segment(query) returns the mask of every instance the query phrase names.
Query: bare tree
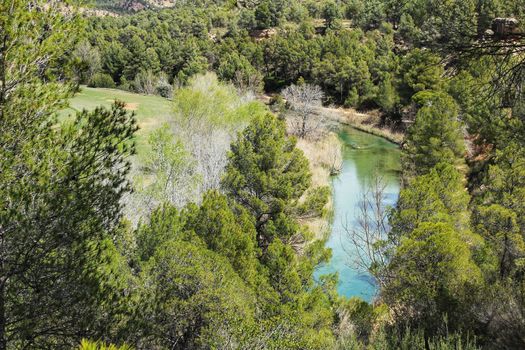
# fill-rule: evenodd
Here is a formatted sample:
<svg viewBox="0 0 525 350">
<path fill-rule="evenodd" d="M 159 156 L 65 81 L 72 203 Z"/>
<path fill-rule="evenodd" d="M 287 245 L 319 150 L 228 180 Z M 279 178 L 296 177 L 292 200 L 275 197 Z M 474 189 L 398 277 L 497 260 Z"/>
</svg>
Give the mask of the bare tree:
<svg viewBox="0 0 525 350">
<path fill-rule="evenodd" d="M 134 90 L 139 93 L 151 95 L 155 94 L 157 84 L 158 86 L 159 78 L 150 70 L 145 71 L 140 71 L 136 76 L 133 82 Z"/>
<path fill-rule="evenodd" d="M 330 174 L 331 176 L 339 174 L 342 170 L 343 166 L 343 156 L 342 145 L 339 145 L 339 147 L 332 147 L 329 151 L 328 155 L 329 163 L 329 168 Z"/>
<path fill-rule="evenodd" d="M 211 189 L 218 189 L 220 186 L 220 180 L 227 163 L 227 155 L 230 148 L 230 144 L 235 136 L 225 130 L 219 128 L 211 129 L 203 129 L 198 132 L 194 133 L 192 137 L 188 142 L 191 153 L 196 162 L 196 169 L 201 179 L 198 192 L 199 195 Z"/>
<path fill-rule="evenodd" d="M 349 223 L 348 216 L 343 226 L 346 235 L 353 247 L 342 247 L 358 269 L 369 272 L 381 286 L 385 284 L 385 267 L 387 264 L 387 253 L 388 245 L 386 240 L 389 230 L 387 210 L 385 202 L 386 183 L 381 175 L 375 173 L 366 190 L 362 195 L 359 205 L 357 217 L 357 225 L 354 227 Z"/>
<path fill-rule="evenodd" d="M 316 85 L 304 84 L 302 85 L 292 85 L 286 88 L 282 92 L 283 96 L 289 105 L 292 112 L 291 117 L 293 132 L 302 138 L 304 138 L 318 128 L 324 119 L 315 113 L 316 109 L 322 106 L 322 101 L 324 97 L 324 94 L 321 88 Z"/>
<path fill-rule="evenodd" d="M 196 200 L 200 194 L 198 191 L 201 178 L 198 170 L 196 161 L 181 139 L 176 136 L 172 131 L 169 124 L 165 124 L 151 133 L 148 140 L 149 151 L 139 159 L 135 159 L 132 169 L 131 177 L 134 191 L 123 197 L 122 202 L 127 219 L 135 226 L 144 218 L 148 217 L 153 210 L 163 203 L 168 203 L 178 208 L 182 207 L 189 202 Z"/>
<path fill-rule="evenodd" d="M 240 94 L 254 94 L 260 92 L 262 88 L 263 84 L 263 80 L 261 75 L 256 72 L 249 74 L 244 74 L 240 71 L 237 71 L 232 82 L 238 89 Z"/>
</svg>

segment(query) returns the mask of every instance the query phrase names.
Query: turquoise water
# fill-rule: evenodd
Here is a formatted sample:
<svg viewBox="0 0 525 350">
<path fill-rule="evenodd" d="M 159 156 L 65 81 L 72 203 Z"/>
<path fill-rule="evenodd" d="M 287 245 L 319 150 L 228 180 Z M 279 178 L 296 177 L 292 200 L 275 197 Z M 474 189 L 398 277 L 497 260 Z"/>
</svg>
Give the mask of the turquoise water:
<svg viewBox="0 0 525 350">
<path fill-rule="evenodd" d="M 338 294 L 349 297 L 357 296 L 369 302 L 374 298 L 377 289 L 371 276 L 367 273 L 358 269 L 355 265 L 355 257 L 352 253 L 353 247 L 343 228 L 346 222 L 348 226 L 357 226 L 356 220 L 359 202 L 369 182 L 376 172 L 381 173 L 387 185 L 385 199 L 385 205 L 392 205 L 396 203 L 399 191 L 400 149 L 396 145 L 382 138 L 350 128 L 344 128 L 339 135 L 344 144 L 342 172 L 332 180 L 332 184 L 334 207 L 334 214 L 331 233 L 326 245 L 332 249 L 332 258 L 330 262 L 319 267 L 314 276 L 337 272 L 339 275 Z"/>
</svg>

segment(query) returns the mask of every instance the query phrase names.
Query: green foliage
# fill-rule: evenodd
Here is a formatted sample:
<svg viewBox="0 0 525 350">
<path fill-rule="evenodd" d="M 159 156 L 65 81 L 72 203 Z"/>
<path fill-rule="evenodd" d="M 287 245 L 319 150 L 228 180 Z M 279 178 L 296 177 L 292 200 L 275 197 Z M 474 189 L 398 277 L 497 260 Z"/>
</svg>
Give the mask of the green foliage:
<svg viewBox="0 0 525 350">
<path fill-rule="evenodd" d="M 405 150 L 408 172 L 415 174 L 424 174 L 440 162 L 445 162 L 456 165 L 461 165 L 465 150 L 461 125 L 458 120 L 458 107 L 452 98 L 445 93 L 430 91 L 422 91 L 413 97 L 414 103 L 419 107 L 414 124 L 410 128 L 407 136 Z"/>
<path fill-rule="evenodd" d="M 284 123 L 271 114 L 255 117 L 249 125 L 232 145 L 228 164 L 222 185 L 226 193 L 249 210 L 255 219 L 259 246 L 266 249 L 275 238 L 288 239 L 297 232 L 297 225 L 284 214 L 294 201 L 298 200 L 310 185 L 310 175 L 307 161 L 301 151 L 295 148 L 295 140 L 286 136 Z"/>
<path fill-rule="evenodd" d="M 482 198 L 489 203 L 497 203 L 516 212 L 521 232 L 524 232 L 525 226 L 525 208 L 524 204 L 525 194 L 525 155 L 521 146 L 515 143 L 510 143 L 502 150 L 497 150 L 494 164 L 490 166 L 484 182 L 486 189 L 482 194 Z"/>
<path fill-rule="evenodd" d="M 342 15 L 341 14 L 340 9 L 336 3 L 332 1 L 331 1 L 324 3 L 323 14 L 322 12 L 323 17 L 326 22 L 326 27 L 330 29 L 337 29 L 338 25 L 337 24 L 337 20 L 341 19 Z"/>
<path fill-rule="evenodd" d="M 480 237 L 470 232 L 468 207 L 469 197 L 464 188 L 462 176 L 452 165 L 440 163 L 427 174 L 418 176 L 411 180 L 406 188 L 401 191 L 396 209 L 392 212 L 390 220 L 392 227 L 389 239 L 393 247 L 390 253 L 391 259 L 388 265 L 386 274 L 391 277 L 382 292 L 388 305 L 399 311 L 399 322 L 422 328 L 426 334 L 436 334 L 439 330 L 434 327 L 445 314 L 455 328 L 470 324 L 475 316 L 470 313 L 470 303 L 474 303 L 482 285 L 482 273 L 476 262 L 474 254 L 483 248 L 483 242 Z"/>
<path fill-rule="evenodd" d="M 127 157 L 135 151 L 131 137 L 136 129 L 133 116 L 125 111 L 123 104 L 117 103 L 110 109 L 98 108 L 91 112 L 83 111 L 58 124 L 56 114 L 65 104 L 72 91 L 70 85 L 56 83 L 56 77 L 68 76 L 70 64 L 65 53 L 73 50 L 77 31 L 81 26 L 76 17 L 63 11 L 64 4 L 35 1 L 32 7 L 24 1 L 12 0 L 0 4 L 0 30 L 6 41 L 2 49 L 2 86 L 0 93 L 1 196 L 5 200 L 0 214 L 1 240 L 0 259 L 0 348 L 70 348 L 78 342 L 77 333 L 96 338 L 112 334 L 114 325 L 118 323 L 122 310 L 119 298 L 127 286 L 129 269 L 117 252 L 111 239 L 120 221 L 121 197 L 129 188 L 126 178 L 129 167 Z"/>
<path fill-rule="evenodd" d="M 397 206 L 390 216 L 390 222 L 392 226 L 391 239 L 397 242 L 403 235 L 414 230 L 423 222 L 442 222 L 450 224 L 460 233 L 468 231 L 469 220 L 468 205 L 470 198 L 464 188 L 462 175 L 450 164 L 439 164 L 427 174 L 418 176 L 411 180 L 407 187 L 401 190 Z"/>
<path fill-rule="evenodd" d="M 412 232 L 403 236 L 389 266 L 389 271 L 394 277 L 383 291 L 386 301 L 402 314 L 406 323 L 422 327 L 429 333 L 436 332 L 434 325 L 438 323 L 443 315 L 447 315 L 452 324 L 457 326 L 461 324 L 461 319 L 468 319 L 469 302 L 482 279 L 481 272 L 473 260 L 469 247 L 461 235 L 457 233 L 451 225 L 443 222 L 434 223 L 430 222 L 422 222 Z"/>
<path fill-rule="evenodd" d="M 203 76 L 197 76 L 190 82 L 188 87 L 182 88 L 175 91 L 174 98 L 174 109 L 176 113 L 177 121 L 183 125 L 193 129 L 204 127 L 204 123 L 211 126 L 231 128 L 247 121 L 251 118 L 251 115 L 261 113 L 260 103 L 242 103 L 239 96 L 234 89 L 233 86 L 220 83 L 214 74 L 209 73 Z"/>
<path fill-rule="evenodd" d="M 264 0 L 255 8 L 255 18 L 257 22 L 257 27 L 260 29 L 266 29 L 272 27 L 278 26 L 281 20 L 284 3 L 282 0 Z"/>
<path fill-rule="evenodd" d="M 218 253 L 227 258 L 234 269 L 244 280 L 254 286 L 257 273 L 258 262 L 257 258 L 259 254 L 256 241 L 256 233 L 252 217 L 247 213 L 245 209 L 231 202 L 224 196 L 215 191 L 212 191 L 205 194 L 202 203 L 199 208 L 190 206 L 185 213 L 188 217 L 185 227 L 185 229 L 193 231 L 204 241 L 209 249 Z"/>
<path fill-rule="evenodd" d="M 330 187 L 325 186 L 323 187 L 318 187 L 311 189 L 307 191 L 307 195 L 305 201 L 297 206 L 297 214 L 302 217 L 319 217 L 324 215 L 324 209 L 329 200 L 331 193 Z"/>
<path fill-rule="evenodd" d="M 83 339 L 81 342 L 80 347 L 79 345 L 78 350 L 132 350 L 132 347 L 131 347 L 127 345 L 118 346 L 113 344 L 107 344 L 100 342 L 94 342 Z"/>
<path fill-rule="evenodd" d="M 255 299 L 253 293 L 242 281 L 223 257 L 202 247 L 186 242 L 170 240 L 161 245 L 143 268 L 139 304 L 137 311 L 137 332 L 134 336 L 147 348 L 173 348 L 178 349 L 216 347 L 223 347 L 231 341 L 241 345 L 252 325 Z"/>
<path fill-rule="evenodd" d="M 385 112 L 390 113 L 394 112 L 394 111 L 397 106 L 399 102 L 399 97 L 394 85 L 392 79 L 388 73 L 387 73 L 383 81 L 379 85 L 379 89 L 376 100 L 377 103 Z"/>
<path fill-rule="evenodd" d="M 256 243 L 256 233 L 253 223 L 253 217 L 243 208 L 216 192 L 210 192 L 205 195 L 201 206 L 190 204 L 181 211 L 168 207 L 161 208 L 154 212 L 149 223 L 140 227 L 137 233 L 142 270 L 140 296 L 135 305 L 136 312 L 128 324 L 128 334 L 134 334 L 133 338 L 152 346 L 161 346 L 177 338 L 182 348 L 191 344 L 196 347 L 222 346 L 227 338 L 234 339 L 243 347 L 251 348 L 258 338 L 264 337 L 267 348 L 323 348 L 333 340 L 329 330 L 332 322 L 331 303 L 324 291 L 318 288 L 308 291 L 303 289 L 301 271 L 301 259 L 292 248 L 278 240 L 274 241 L 267 259 L 261 259 Z"/>
<path fill-rule="evenodd" d="M 408 103 L 414 94 L 426 90 L 440 90 L 442 83 L 442 79 L 441 78 L 444 73 L 443 67 L 440 63 L 440 58 L 429 50 L 415 49 L 407 54 L 401 61 L 400 70 L 401 84 L 399 88 L 399 91 L 404 100 Z"/>
<path fill-rule="evenodd" d="M 262 88 L 261 84 L 263 79 L 261 75 L 252 65 L 246 57 L 235 52 L 224 54 L 223 58 L 221 59 L 217 68 L 217 73 L 219 78 L 224 81 L 231 81 L 241 88 L 252 89 L 257 92 Z"/>
<path fill-rule="evenodd" d="M 351 322 L 351 332 L 359 341 L 367 341 L 370 337 L 376 316 L 374 313 L 374 307 L 370 304 L 356 297 L 354 297 L 342 301 L 338 311 L 339 317 L 346 318 Z"/>
<path fill-rule="evenodd" d="M 89 81 L 88 85 L 89 87 L 100 88 L 114 88 L 117 86 L 116 85 L 111 76 L 111 75 L 104 73 L 97 73 L 93 75 L 93 76 Z"/>
<path fill-rule="evenodd" d="M 80 44 L 76 34 L 82 28 L 63 2 L 7 0 L 0 5 L 0 33 L 5 42 L 0 49 L 0 196 L 4 201 L 0 215 L 0 348 L 75 348 L 80 336 L 134 344 L 138 348 L 210 349 L 219 348 L 318 349 L 338 348 L 403 349 L 474 349 L 470 331 L 480 336 L 480 344 L 496 348 L 522 348 L 524 324 L 525 198 L 523 139 L 523 103 L 519 100 L 521 76 L 487 97 L 478 87 L 498 83 L 492 78 L 502 70 L 497 59 L 462 57 L 444 60 L 455 50 L 493 42 L 484 34 L 494 17 L 523 16 L 523 1 L 351 0 L 335 1 L 207 0 L 175 2 L 173 9 L 85 19 L 90 28 Z M 380 244 L 386 250 L 385 282 L 380 291 L 381 306 L 375 308 L 357 299 L 340 300 L 335 292 L 336 276 L 323 276 L 315 284 L 311 275 L 319 262 L 328 260 L 330 253 L 298 219 L 322 215 L 330 193 L 328 188 L 311 188 L 307 161 L 285 132 L 284 123 L 239 92 L 275 91 L 293 83 L 322 85 L 327 102 L 386 112 L 385 122 L 414 121 L 407 135 L 403 190 L 390 216 L 391 232 Z M 151 133 L 141 172 L 144 203 L 133 210 L 147 210 L 136 230 L 120 220 L 124 194 L 129 190 L 129 156 L 133 154 L 134 117 L 121 104 L 56 118 L 74 90 L 69 81 L 97 87 L 116 87 L 173 98 L 174 122 Z M 119 349 L 108 344 L 83 342 L 82 349 Z M 233 142 L 227 160 L 224 152 L 236 131 L 250 123 Z M 97 1 L 109 9 L 123 9 L 115 1 Z M 221 83 L 213 74 L 199 75 L 211 69 L 235 87 Z M 520 71 L 519 54 L 506 62 Z M 215 190 L 227 161 L 221 193 Z M 470 142 L 467 172 L 464 138 Z M 147 122 L 160 120 L 157 112 Z"/>
<path fill-rule="evenodd" d="M 487 206 L 482 206 L 476 209 L 473 221 L 478 233 L 484 237 L 487 243 L 491 246 L 492 252 L 496 255 L 497 263 L 498 278 L 504 280 L 510 276 L 523 273 L 525 254 L 525 242 L 517 221 L 517 217 L 516 213 L 497 204 Z"/>
</svg>

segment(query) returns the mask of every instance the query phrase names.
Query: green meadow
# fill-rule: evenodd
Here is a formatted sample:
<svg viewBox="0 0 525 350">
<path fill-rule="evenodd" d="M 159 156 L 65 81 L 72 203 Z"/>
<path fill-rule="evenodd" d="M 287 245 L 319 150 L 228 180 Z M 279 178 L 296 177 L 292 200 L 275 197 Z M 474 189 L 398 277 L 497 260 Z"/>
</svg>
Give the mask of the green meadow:
<svg viewBox="0 0 525 350">
<path fill-rule="evenodd" d="M 114 89 L 96 88 L 91 88 L 82 86 L 81 91 L 74 96 L 70 101 L 70 107 L 63 113 L 67 115 L 73 112 L 80 111 L 84 109 L 91 110 L 98 106 L 104 106 L 109 107 L 114 101 L 119 100 L 125 102 L 127 110 L 132 111 L 136 114 L 137 121 L 140 128 L 137 134 L 137 140 L 139 151 L 145 146 L 146 139 L 145 138 L 149 133 L 167 121 L 172 111 L 172 104 L 170 100 L 158 96 L 144 95 Z"/>
</svg>

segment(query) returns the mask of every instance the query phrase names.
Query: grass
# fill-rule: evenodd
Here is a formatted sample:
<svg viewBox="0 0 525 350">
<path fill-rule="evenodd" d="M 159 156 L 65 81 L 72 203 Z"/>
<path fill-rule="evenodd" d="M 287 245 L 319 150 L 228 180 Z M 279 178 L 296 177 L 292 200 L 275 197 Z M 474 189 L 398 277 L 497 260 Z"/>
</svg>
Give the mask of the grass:
<svg viewBox="0 0 525 350">
<path fill-rule="evenodd" d="M 360 113 L 351 108 L 339 108 L 323 107 L 319 109 L 318 113 L 322 113 L 328 119 L 344 125 L 348 125 L 358 130 L 377 136 L 384 138 L 393 143 L 400 145 L 403 141 L 405 136 L 403 133 L 394 131 L 387 127 L 383 127 L 379 125 L 379 115 L 373 112 L 364 114 L 365 113 Z"/>
<path fill-rule="evenodd" d="M 332 132 L 325 132 L 320 139 L 316 140 L 308 139 L 298 139 L 297 148 L 301 149 L 308 160 L 312 177 L 312 188 L 323 186 L 331 186 L 331 169 L 335 163 L 342 162 L 341 142 L 336 134 Z M 324 239 L 328 237 L 330 233 L 330 223 L 333 212 L 333 203 L 331 195 L 329 201 L 325 207 L 326 214 L 321 217 L 309 218 L 300 220 L 300 222 L 308 227 L 311 232 L 315 233 L 315 240 Z"/>
<path fill-rule="evenodd" d="M 350 125 L 356 129 L 373 135 L 382 137 L 388 140 L 393 143 L 400 145 L 403 141 L 405 135 L 402 133 L 393 131 L 387 127 L 383 127 L 379 126 L 378 117 L 372 114 L 370 115 L 358 113 L 351 109 L 343 112 L 344 116 L 343 123 Z"/>
<path fill-rule="evenodd" d="M 116 99 L 126 103 L 126 109 L 135 112 L 138 124 L 140 129 L 137 133 L 137 145 L 140 151 L 146 144 L 147 140 L 146 138 L 149 133 L 168 121 L 170 114 L 172 114 L 172 104 L 170 100 L 158 96 L 142 95 L 114 89 L 91 88 L 83 86 L 80 92 L 76 94 L 74 98 L 70 100 L 70 107 L 62 113 L 64 116 L 84 109 L 91 110 L 99 106 L 104 106 L 109 107 Z"/>
</svg>

